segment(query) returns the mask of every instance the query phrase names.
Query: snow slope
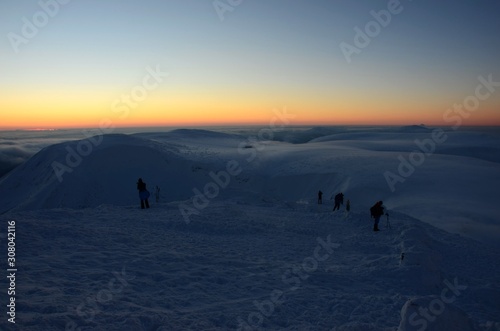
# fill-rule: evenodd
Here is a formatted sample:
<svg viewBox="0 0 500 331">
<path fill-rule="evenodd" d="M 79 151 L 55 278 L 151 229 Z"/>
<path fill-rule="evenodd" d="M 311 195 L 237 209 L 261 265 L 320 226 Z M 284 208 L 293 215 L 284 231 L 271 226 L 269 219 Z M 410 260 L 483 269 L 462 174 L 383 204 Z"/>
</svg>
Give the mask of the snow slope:
<svg viewBox="0 0 500 331">
<path fill-rule="evenodd" d="M 81 210 L 58 209 L 14 213 L 3 219 L 16 220 L 18 237 L 18 307 L 17 323 L 24 330 L 60 330 L 77 325 L 82 330 L 234 330 L 247 324 L 269 330 L 394 330 L 401 322 L 401 311 L 407 300 L 440 295 L 449 283 L 467 286 L 446 303 L 446 311 L 459 308 L 476 327 L 498 318 L 500 290 L 498 282 L 498 252 L 469 239 L 447 233 L 399 213 L 395 213 L 391 230 L 383 222 L 379 234 L 371 231 L 372 224 L 361 211 L 346 216 L 343 211 L 332 214 L 329 205 L 254 203 L 234 199 L 229 201 L 215 202 L 188 225 L 180 219 L 176 202 L 162 203 L 149 210 L 141 210 L 134 206 L 122 207 L 107 205 Z M 445 321 L 445 325 L 454 325 L 454 320 Z M 331 243 L 322 247 L 321 242 Z"/>
<path fill-rule="evenodd" d="M 412 127 L 388 132 L 342 132 L 305 142 L 264 141 L 246 136 L 198 130 L 104 136 L 99 143 L 73 141 L 47 147 L 0 180 L 0 237 L 5 252 L 6 221 L 16 220 L 18 272 L 17 281 L 17 321 L 23 330 L 250 330 L 420 330 L 450 330 L 467 329 L 494 330 L 500 313 L 499 257 L 499 213 L 496 203 L 500 177 L 494 136 L 450 131 L 449 143 L 441 145 L 392 193 L 382 173 L 397 170 L 400 155 L 406 156 L 415 148 L 414 140 L 429 137 L 428 130 Z M 391 230 L 382 222 L 382 231 L 374 234 L 367 210 L 371 204 L 383 198 L 390 212 Z M 160 202 L 151 201 L 152 209 L 140 211 L 135 182 L 141 176 L 152 192 L 155 185 L 162 187 Z M 52 162 L 66 164 L 69 151 L 81 150 L 85 143 L 93 149 L 58 180 Z M 352 211 L 331 213 L 331 196 L 341 190 L 351 202 Z M 193 194 L 212 194 L 216 177 L 224 182 L 202 206 Z M 183 206 L 196 210 L 187 223 L 181 212 Z M 315 204 L 318 188 L 324 192 L 324 205 Z M 303 135 L 332 134 L 329 130 L 314 129 Z M 238 168 L 236 175 L 221 174 Z M 10 329 L 3 318 L 0 328 Z M 0 286 L 7 289 L 7 280 L 3 279 Z M 482 143 L 483 150 L 473 150 Z M 4 290 L 0 297 L 6 303 Z"/>
<path fill-rule="evenodd" d="M 0 181 L 0 193 L 4 198 L 1 206 L 0 213 L 12 209 L 30 209 L 64 207 L 77 208 L 94 207 L 104 203 L 122 205 L 130 204 L 137 201 L 137 192 L 135 184 L 140 176 L 144 177 L 150 191 L 154 191 L 155 184 L 166 189 L 174 186 L 175 190 L 164 190 L 169 199 L 188 198 L 192 193 L 187 185 L 197 182 L 197 175 L 186 160 L 176 156 L 174 147 L 126 135 L 106 135 L 100 144 L 93 146 L 89 155 L 78 154 L 80 141 L 69 142 L 53 145 L 44 149 Z M 68 166 L 69 171 L 62 170 L 60 174 L 61 182 L 54 169 L 54 162 L 63 166 Z M 147 180 L 155 178 L 153 182 Z M 77 162 L 79 156 L 81 161 Z"/>
</svg>

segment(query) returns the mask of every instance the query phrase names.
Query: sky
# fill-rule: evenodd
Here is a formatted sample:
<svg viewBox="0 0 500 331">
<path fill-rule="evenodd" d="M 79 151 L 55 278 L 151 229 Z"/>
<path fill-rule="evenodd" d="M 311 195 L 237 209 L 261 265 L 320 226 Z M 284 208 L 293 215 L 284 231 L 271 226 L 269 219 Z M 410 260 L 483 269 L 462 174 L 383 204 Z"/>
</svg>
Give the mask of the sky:
<svg viewBox="0 0 500 331">
<path fill-rule="evenodd" d="M 377 1 L 271 0 L 59 0 L 1 0 L 0 8 L 0 129 L 39 129 L 95 127 L 109 123 L 117 127 L 159 126 L 268 125 L 277 110 L 293 114 L 293 125 L 413 125 L 500 125 L 500 36 L 500 1 L 404 0 Z"/>
</svg>

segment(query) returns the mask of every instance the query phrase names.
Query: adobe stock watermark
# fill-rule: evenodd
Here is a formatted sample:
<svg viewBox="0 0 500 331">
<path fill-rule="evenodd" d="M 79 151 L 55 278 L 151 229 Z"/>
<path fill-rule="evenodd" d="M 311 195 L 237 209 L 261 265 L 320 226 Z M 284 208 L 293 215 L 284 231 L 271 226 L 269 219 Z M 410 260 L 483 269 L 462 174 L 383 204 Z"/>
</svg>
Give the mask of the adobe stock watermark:
<svg viewBox="0 0 500 331">
<path fill-rule="evenodd" d="M 366 23 L 363 30 L 357 26 L 353 27 L 355 33 L 352 44 L 345 42 L 341 42 L 339 46 L 346 60 L 350 64 L 352 61 L 352 55 L 359 55 L 364 48 L 368 47 L 373 39 L 379 36 L 383 29 L 387 27 L 392 21 L 393 17 L 403 12 L 404 8 L 399 0 L 389 0 L 387 4 L 387 8 L 378 11 L 372 10 L 369 12 L 373 19 Z"/>
<path fill-rule="evenodd" d="M 398 157 L 399 163 L 397 169 L 397 173 L 390 171 L 385 171 L 383 175 L 392 193 L 396 192 L 396 184 L 405 182 L 411 175 L 415 173 L 416 169 L 424 163 L 428 157 L 435 153 L 437 146 L 446 142 L 448 135 L 441 129 L 433 129 L 429 138 L 421 140 L 415 138 L 414 143 L 418 149 L 412 151 L 406 159 L 401 153 Z M 491 97 L 500 87 L 500 82 L 494 81 L 491 73 L 487 78 L 480 76 L 478 77 L 479 83 L 476 87 L 473 94 L 468 96 L 459 104 L 455 104 L 444 112 L 443 117 L 444 121 L 448 123 L 454 123 L 451 129 L 456 130 L 463 125 L 463 119 L 469 118 L 473 112 L 477 111 L 481 103 Z"/>
<path fill-rule="evenodd" d="M 452 128 L 455 130 L 462 126 L 463 119 L 467 119 L 476 111 L 477 111 L 482 101 L 485 101 L 491 97 L 500 87 L 500 81 L 493 81 L 493 74 L 489 74 L 487 78 L 480 76 L 478 77 L 479 83 L 476 87 L 474 93 L 466 97 L 461 103 L 453 105 L 453 109 L 451 108 L 447 109 L 443 115 L 443 120 L 447 123 L 454 123 Z"/>
<path fill-rule="evenodd" d="M 60 11 L 61 6 L 66 5 L 73 0 L 40 0 L 38 3 L 40 9 L 32 15 L 31 19 L 29 19 L 25 16 L 21 17 L 22 25 L 20 33 L 9 32 L 7 36 L 12 48 L 17 55 L 20 51 L 20 46 L 28 44 L 30 40 L 36 37 L 41 29 L 43 29 Z"/>
<path fill-rule="evenodd" d="M 430 301 L 427 307 L 419 307 L 417 311 L 411 314 L 408 319 L 410 325 L 416 327 L 421 327 L 417 330 L 423 331 L 427 328 L 429 324 L 435 321 L 437 317 L 443 314 L 446 308 L 446 305 L 455 302 L 462 292 L 468 288 L 468 286 L 459 284 L 456 277 L 452 283 L 447 280 L 444 280 L 445 287 L 443 288 L 439 297 Z"/>
<path fill-rule="evenodd" d="M 314 250 L 312 255 L 303 259 L 302 263 L 294 266 L 286 270 L 281 277 L 283 284 L 290 287 L 283 289 L 276 289 L 270 292 L 269 298 L 260 302 L 256 300 L 252 301 L 256 310 L 248 314 L 246 321 L 238 315 L 238 331 L 243 331 L 260 330 L 265 318 L 269 318 L 274 313 L 275 309 L 281 305 L 286 301 L 284 297 L 287 293 L 290 293 L 300 289 L 302 283 L 310 277 L 310 275 L 318 269 L 320 263 L 325 261 L 330 258 L 336 248 L 340 248 L 340 244 L 331 242 L 331 235 L 327 235 L 326 241 L 319 237 L 316 239 L 318 243 Z"/>
<path fill-rule="evenodd" d="M 234 11 L 236 7 L 240 6 L 243 2 L 243 0 L 214 0 L 212 3 L 215 10 L 218 16 L 220 21 L 223 22 L 225 19 L 225 14 L 228 12 L 232 12 Z"/>
<path fill-rule="evenodd" d="M 67 152 L 64 164 L 56 161 L 51 162 L 52 168 L 59 182 L 62 183 L 64 174 L 71 172 L 82 163 L 84 158 L 90 155 L 94 149 L 102 143 L 104 134 L 108 134 L 113 132 L 115 128 L 112 119 L 105 118 L 100 121 L 97 129 L 93 130 L 83 130 L 82 132 L 86 139 L 80 140 L 76 145 L 76 147 L 68 146 L 65 148 Z M 137 108 L 141 102 L 145 101 L 151 91 L 158 88 L 168 74 L 168 72 L 162 72 L 158 64 L 154 70 L 151 66 L 146 67 L 146 73 L 143 78 L 141 84 L 132 88 L 128 94 L 123 94 L 112 103 L 111 111 L 119 116 L 120 120 L 126 119 L 130 114 L 131 110 Z"/>
<path fill-rule="evenodd" d="M 115 298 L 129 285 L 129 281 L 134 280 L 136 277 L 127 274 L 124 266 L 120 272 L 113 272 L 113 277 L 108 282 L 105 288 L 102 289 L 93 295 L 89 296 L 76 307 L 75 311 L 78 317 L 82 319 L 86 323 L 92 322 L 97 314 L 99 314 L 104 306 L 109 304 Z M 66 323 L 65 331 L 79 331 L 81 329 L 76 322 L 69 318 L 71 320 Z"/>
<path fill-rule="evenodd" d="M 136 86 L 131 89 L 130 93 L 121 95 L 120 98 L 115 100 L 112 105 L 112 112 L 118 113 L 122 120 L 129 116 L 131 110 L 137 108 L 140 103 L 146 100 L 149 94 L 149 91 L 155 90 L 164 80 L 170 73 L 161 71 L 160 65 L 156 65 L 155 69 L 151 68 L 150 66 L 146 67 L 147 74 L 142 78 L 142 84 Z"/>
<path fill-rule="evenodd" d="M 194 195 L 191 199 L 190 204 L 180 203 L 179 210 L 186 224 L 190 223 L 190 217 L 193 215 L 201 215 L 201 211 L 209 206 L 211 200 L 215 199 L 230 183 L 232 178 L 239 175 L 243 170 L 239 161 L 232 159 L 227 162 L 225 169 L 218 172 L 211 171 L 209 175 L 212 180 L 205 184 L 202 191 L 197 188 L 193 188 Z M 283 131 L 285 126 L 290 124 L 290 119 L 296 118 L 294 114 L 288 114 L 286 107 L 281 111 L 273 110 L 275 116 L 269 121 L 269 127 L 260 129 L 257 135 L 250 137 L 238 145 L 238 154 L 249 156 L 245 158 L 247 164 L 254 161 L 258 153 L 264 150 L 266 146 L 261 142 L 273 140 L 275 132 Z M 279 121 L 280 125 L 275 124 Z"/>
</svg>

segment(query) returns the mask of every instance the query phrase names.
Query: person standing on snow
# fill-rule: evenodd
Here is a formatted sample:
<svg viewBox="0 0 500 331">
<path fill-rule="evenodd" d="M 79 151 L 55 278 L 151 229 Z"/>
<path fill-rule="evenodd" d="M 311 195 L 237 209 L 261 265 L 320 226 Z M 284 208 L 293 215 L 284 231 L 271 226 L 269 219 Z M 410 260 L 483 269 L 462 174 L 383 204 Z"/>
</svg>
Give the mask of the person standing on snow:
<svg viewBox="0 0 500 331">
<path fill-rule="evenodd" d="M 378 201 L 377 203 L 370 208 L 371 217 L 374 218 L 374 231 L 379 231 L 378 225 L 380 220 L 380 217 L 385 214 L 385 208 L 383 205 L 383 201 Z"/>
<path fill-rule="evenodd" d="M 143 182 L 142 178 L 139 178 L 137 184 L 137 188 L 139 192 L 139 196 L 141 201 L 141 209 L 148 208 L 149 208 L 149 204 L 148 199 L 150 195 L 150 194 L 146 187 L 146 183 Z"/>
<path fill-rule="evenodd" d="M 343 200 L 344 196 L 343 193 L 337 193 L 339 194 L 335 195 L 334 201 L 335 203 L 333 210 L 333 211 L 341 209 L 340 208 L 340 204 L 343 204 Z"/>
<path fill-rule="evenodd" d="M 318 204 L 322 204 L 322 197 L 323 193 L 320 189 L 318 193 Z"/>
</svg>

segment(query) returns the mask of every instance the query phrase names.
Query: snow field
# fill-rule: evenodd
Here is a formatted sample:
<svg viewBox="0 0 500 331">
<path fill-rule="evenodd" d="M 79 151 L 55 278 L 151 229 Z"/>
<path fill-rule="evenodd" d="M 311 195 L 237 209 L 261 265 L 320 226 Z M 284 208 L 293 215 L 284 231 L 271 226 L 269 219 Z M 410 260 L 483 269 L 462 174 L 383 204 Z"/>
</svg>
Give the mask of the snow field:
<svg viewBox="0 0 500 331">
<path fill-rule="evenodd" d="M 495 284 L 495 276 L 484 269 L 495 255 L 471 244 L 470 240 L 449 234 L 403 215 L 395 214 L 389 230 L 382 221 L 380 233 L 372 232 L 372 222 L 365 213 L 353 213 L 346 219 L 344 211 L 331 213 L 331 205 L 286 204 L 270 205 L 266 203 L 250 205 L 236 199 L 233 203 L 215 201 L 188 225 L 178 215 L 176 202 L 156 205 L 149 210 L 141 210 L 136 206 L 121 207 L 102 205 L 97 208 L 78 210 L 61 209 L 13 214 L 8 217 L 16 219 L 20 260 L 18 322 L 28 330 L 62 330 L 77 326 L 82 330 L 202 330 L 253 329 L 316 330 L 347 329 L 391 330 L 400 323 L 401 310 L 407 299 L 427 295 L 440 295 L 447 282 L 467 284 L 467 289 L 450 306 L 458 306 L 475 318 L 476 324 L 493 319 L 499 307 L 484 305 L 482 287 L 489 283 L 496 296 L 500 293 Z M 445 262 L 449 250 L 466 247 L 467 266 L 458 261 Z M 437 237 L 446 239 L 446 246 L 429 236 L 429 230 Z M 441 250 L 452 243 L 456 247 Z M 476 268 L 485 271 L 475 275 Z M 401 261 L 401 252 L 405 252 L 405 259 Z"/>
</svg>

